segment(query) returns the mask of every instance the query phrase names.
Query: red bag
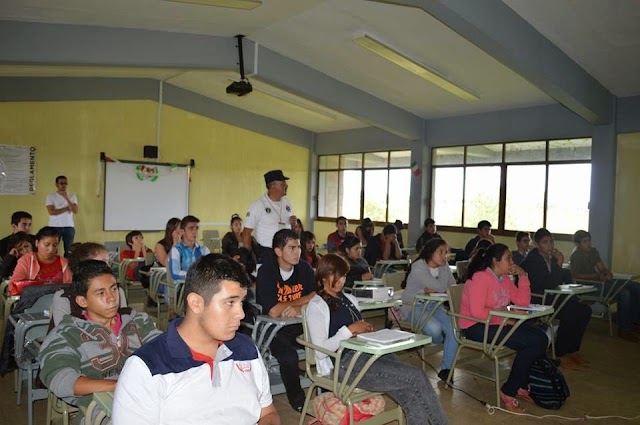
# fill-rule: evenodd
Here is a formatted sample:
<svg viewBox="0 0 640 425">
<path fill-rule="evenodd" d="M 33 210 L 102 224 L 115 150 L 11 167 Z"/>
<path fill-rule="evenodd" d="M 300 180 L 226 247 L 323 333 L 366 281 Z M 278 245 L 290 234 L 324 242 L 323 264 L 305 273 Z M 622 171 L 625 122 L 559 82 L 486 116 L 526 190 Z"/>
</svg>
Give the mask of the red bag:
<svg viewBox="0 0 640 425">
<path fill-rule="evenodd" d="M 315 417 L 315 421 L 310 423 L 319 423 L 323 425 L 349 425 L 349 413 L 347 407 L 343 403 L 330 392 L 326 392 L 314 398 L 313 403 Z M 362 421 L 384 411 L 385 409 L 385 402 L 383 396 L 374 396 L 359 402 L 353 404 L 354 422 Z"/>
<path fill-rule="evenodd" d="M 25 287 L 45 284 L 45 282 L 38 280 L 22 280 L 18 281 L 14 281 L 10 282 L 9 287 L 9 296 L 15 296 L 20 295 L 22 291 Z"/>
</svg>

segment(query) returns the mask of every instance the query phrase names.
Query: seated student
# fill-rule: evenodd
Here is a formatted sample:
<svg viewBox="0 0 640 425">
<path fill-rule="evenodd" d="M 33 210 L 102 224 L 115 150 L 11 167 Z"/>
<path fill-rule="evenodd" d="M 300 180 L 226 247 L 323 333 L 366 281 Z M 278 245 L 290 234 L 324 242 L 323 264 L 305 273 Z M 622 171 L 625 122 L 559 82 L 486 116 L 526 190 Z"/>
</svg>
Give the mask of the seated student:
<svg viewBox="0 0 640 425">
<path fill-rule="evenodd" d="M 341 342 L 359 334 L 374 331 L 374 327 L 363 319 L 358 308 L 358 301 L 350 295 L 342 292 L 349 266 L 344 259 L 334 254 L 329 254 L 322 257 L 319 263 L 315 281 L 317 292 L 309 303 L 306 312 L 306 316 L 311 342 L 327 350 L 338 351 Z M 390 354 L 381 357 L 374 362 L 358 384 L 358 388 L 366 390 L 385 393 L 401 406 L 406 418 L 407 425 L 422 425 L 429 422 L 433 424 L 449 424 L 448 420 L 428 378 L 423 371 L 402 361 L 396 355 Z M 315 355 L 319 374 L 328 375 L 334 367 L 332 358 L 316 350 Z M 348 365 L 355 352 L 350 349 L 342 352 L 342 358 L 338 372 L 340 377 L 344 377 Z M 371 356 L 363 353 L 356 363 L 352 373 L 357 374 Z"/>
<path fill-rule="evenodd" d="M 46 337 L 41 347 L 40 353 L 41 379 L 54 394 L 70 404 L 86 408 L 92 399 L 92 393 L 114 391 L 118 378 L 126 359 L 139 347 L 161 334 L 155 327 L 152 320 L 144 313 L 138 313 L 129 309 L 119 309 L 119 297 L 118 286 L 113 272 L 104 262 L 97 260 L 87 260 L 79 264 L 72 286 L 76 302 L 83 310 L 79 316 L 66 315 L 60 323 Z"/>
<path fill-rule="evenodd" d="M 121 250 L 120 255 L 120 260 L 142 258 L 146 258 L 146 254 L 152 252 L 144 243 L 144 237 L 140 231 L 135 230 L 128 233 L 125 237 L 125 241 L 129 249 Z M 141 269 L 145 266 L 145 261 L 137 262 L 129 264 L 126 273 L 127 279 L 133 281 L 143 281 L 142 276 L 139 273 Z M 146 286 L 143 282 L 143 287 L 148 288 L 149 284 L 148 279 L 144 279 Z"/>
<path fill-rule="evenodd" d="M 486 239 L 480 239 L 472 251 L 469 257 L 470 262 L 471 261 L 480 249 L 488 250 L 487 249 L 494 243 L 490 240 Z"/>
<path fill-rule="evenodd" d="M 82 314 L 82 308 L 75 302 L 75 296 L 72 285 L 64 289 L 56 291 L 52 300 L 50 329 L 58 325 L 62 320 L 64 316 L 69 314 L 77 316 Z M 71 252 L 68 260 L 69 268 L 74 275 L 76 274 L 80 263 L 87 260 L 98 260 L 109 265 L 109 254 L 106 248 L 101 244 L 90 242 L 78 244 Z M 120 308 L 127 308 L 127 302 L 123 288 L 118 288 L 119 292 Z"/>
<path fill-rule="evenodd" d="M 211 254 L 200 258 L 188 272 L 185 283 L 185 317 L 172 322 L 167 332 L 136 351 L 127 361 L 118 382 L 114 398 L 112 419 L 114 425 L 136 425 L 245 424 L 280 425 L 280 420 L 272 401 L 267 371 L 251 338 L 236 332 L 243 317 L 242 300 L 246 295 L 249 281 L 240 264 L 221 254 Z"/>
<path fill-rule="evenodd" d="M 197 243 L 200 220 L 194 216 L 188 215 L 183 218 L 180 224 L 183 234 L 180 242 L 176 243 L 171 249 L 168 262 L 168 271 L 174 280 L 183 281 L 186 277 L 187 271 L 192 264 L 199 258 L 210 253 L 206 246 L 201 246 Z"/>
<path fill-rule="evenodd" d="M 312 232 L 308 231 L 303 231 L 300 237 L 300 241 L 302 252 L 301 259 L 308 263 L 314 270 L 317 266 L 318 261 L 321 256 L 317 253 L 316 246 L 316 241 L 315 236 Z"/>
<path fill-rule="evenodd" d="M 404 225 L 401 220 L 397 220 L 393 223 L 396 228 L 397 232 L 397 237 L 399 245 L 401 249 L 405 247 L 404 246 L 403 239 L 401 230 L 402 231 L 404 227 Z"/>
<path fill-rule="evenodd" d="M 71 283 L 71 272 L 68 266 L 67 260 L 57 254 L 60 237 L 57 229 L 53 227 L 47 226 L 40 229 L 35 237 L 35 244 L 36 252 L 29 252 L 22 256 L 18 261 L 15 269 L 11 278 L 11 282 L 15 282 L 23 280 L 35 280 L 45 283 Z"/>
<path fill-rule="evenodd" d="M 402 320 L 411 321 L 412 306 L 416 294 L 428 294 L 433 292 L 446 293 L 448 287 L 457 283 L 449 267 L 447 259 L 449 251 L 447 243 L 439 238 L 433 238 L 428 241 L 421 251 L 417 260 L 413 262 L 410 266 L 403 284 L 404 290 L 402 297 L 402 306 L 400 310 Z M 423 333 L 432 337 L 432 343 L 437 344 L 444 344 L 443 358 L 438 376 L 443 381 L 447 380 L 458 346 L 455 337 L 451 319 L 442 305 L 437 309 L 432 317 L 424 326 Z M 416 321 L 425 308 L 423 304 L 415 309 Z M 427 307 L 429 311 L 433 310 L 434 304 L 430 303 Z"/>
<path fill-rule="evenodd" d="M 576 369 L 580 366 L 586 366 L 589 362 L 582 357 L 579 352 L 583 336 L 591 316 L 591 310 L 589 306 L 580 303 L 577 297 L 572 297 L 557 314 L 556 318 L 560 323 L 556 334 L 555 351 L 561 362 L 561 366 L 568 369 Z M 554 248 L 554 241 L 552 235 L 547 229 L 542 228 L 537 230 L 534 236 L 536 247 L 531 250 L 520 266 L 528 273 L 532 292 L 540 295 L 544 294 L 545 289 L 556 289 L 558 285 L 567 281 L 563 277 L 562 264 L 564 260 L 562 253 Z"/>
<path fill-rule="evenodd" d="M 463 291 L 460 309 L 460 314 L 486 321 L 491 310 L 503 309 L 511 303 L 522 306 L 530 305 L 531 296 L 530 283 L 526 271 L 512 262 L 512 253 L 505 244 L 492 244 L 488 249 L 480 249 L 469 265 L 466 274 L 467 279 Z M 529 368 L 535 360 L 545 356 L 548 341 L 545 333 L 526 322 L 514 331 L 505 346 L 517 351 L 507 380 L 501 387 L 500 398 L 510 412 L 525 413 L 516 397 L 529 399 L 528 383 Z M 465 318 L 459 318 L 458 322 L 466 337 L 479 342 L 484 340 L 485 325 Z M 490 321 L 488 333 L 489 341 L 496 335 L 502 318 L 494 316 Z M 519 284 L 517 288 L 509 275 L 519 275 Z M 511 330 L 511 326 L 507 324 L 500 335 L 503 336 Z"/>
<path fill-rule="evenodd" d="M 222 244 L 222 254 L 230 255 L 239 248 L 244 246 L 243 239 L 243 222 L 241 217 L 237 214 L 232 214 L 230 223 L 231 231 L 226 233 L 222 239 L 221 246 Z M 252 250 L 256 252 L 257 246 L 257 242 L 253 236 L 251 236 Z"/>
<path fill-rule="evenodd" d="M 20 231 L 10 236 L 7 245 L 8 251 L 2 260 L 2 263 L 0 269 L 0 280 L 4 280 L 6 278 L 10 278 L 16 268 L 18 260 L 24 255 L 33 251 L 33 245 L 32 236 L 24 232 Z"/>
<path fill-rule="evenodd" d="M 420 254 L 419 253 L 422 248 L 430 239 L 434 238 L 438 238 L 442 239 L 440 235 L 437 233 L 437 228 L 435 222 L 432 218 L 427 218 L 424 222 L 424 232 L 421 234 L 416 242 L 416 253 Z"/>
<path fill-rule="evenodd" d="M 300 261 L 301 251 L 299 238 L 295 231 L 288 229 L 282 229 L 275 233 L 272 244 L 274 254 L 266 258 L 258 272 L 256 288 L 257 303 L 262 306 L 262 314 L 267 314 L 272 317 L 294 318 L 301 313 L 301 308 L 314 296 L 313 271 L 310 265 L 304 261 Z M 296 350 L 301 347 L 296 341 L 297 337 L 302 334 L 302 327 L 299 323 L 283 327 L 276 335 L 270 346 L 271 353 L 277 360 L 280 366 L 281 377 L 286 390 L 288 401 L 293 409 L 300 412 L 303 406 L 305 397 L 301 387 L 299 379 L 298 356 Z"/>
<path fill-rule="evenodd" d="M 180 225 L 182 221 L 178 218 L 172 218 L 166 223 L 165 233 L 163 239 L 157 242 L 154 251 L 156 260 L 162 267 L 167 267 L 168 263 L 169 255 L 171 248 L 181 240 L 183 234 L 183 230 Z"/>
<path fill-rule="evenodd" d="M 531 240 L 529 232 L 520 231 L 516 233 L 516 239 L 517 249 L 512 251 L 512 256 L 513 260 L 516 265 L 520 265 L 524 260 L 530 249 Z"/>
<path fill-rule="evenodd" d="M 19 232 L 23 232 L 27 234 L 31 234 L 32 217 L 29 213 L 22 211 L 17 211 L 12 214 L 11 219 L 11 223 L 12 233 L 4 238 L 0 239 L 0 260 L 4 259 L 11 249 L 9 245 L 10 237 Z"/>
<path fill-rule="evenodd" d="M 361 225 L 356 228 L 355 234 L 360 240 L 364 248 L 368 242 L 369 238 L 373 235 L 374 229 L 374 224 L 370 218 L 364 218 L 361 223 Z"/>
<path fill-rule="evenodd" d="M 473 250 L 476 246 L 479 240 L 484 239 L 490 240 L 493 243 L 495 243 L 495 239 L 491 232 L 491 223 L 486 220 L 482 220 L 478 223 L 477 228 L 478 234 L 473 238 L 469 240 L 465 247 L 465 251 L 470 257 Z"/>
<path fill-rule="evenodd" d="M 397 228 L 392 224 L 387 224 L 383 229 L 382 233 L 376 235 L 369 238 L 364 257 L 371 266 L 375 265 L 378 260 L 396 260 L 404 258 L 397 239 Z"/>
<path fill-rule="evenodd" d="M 570 265 L 573 278 L 578 279 L 594 280 L 606 282 L 604 286 L 605 295 L 610 291 L 614 283 L 612 274 L 602 261 L 596 248 L 592 247 L 592 242 L 590 233 L 583 230 L 579 230 L 573 235 L 573 240 L 576 246 L 571 255 L 570 260 Z M 638 338 L 632 330 L 632 310 L 638 311 L 639 305 L 632 305 L 632 290 L 636 289 L 632 283 L 631 287 L 628 283 L 618 293 L 616 297 L 617 305 L 617 315 L 618 333 L 621 338 L 634 342 L 638 342 Z"/>
<path fill-rule="evenodd" d="M 293 229 L 299 237 L 300 235 L 301 237 L 302 232 L 304 232 L 304 227 L 302 222 L 298 217 L 294 226 Z"/>
<path fill-rule="evenodd" d="M 348 261 L 350 268 L 347 274 L 345 286 L 349 288 L 353 287 L 355 281 L 363 281 L 372 280 L 374 276 L 373 275 L 368 264 L 361 254 L 362 248 L 360 239 L 355 236 L 348 236 L 340 247 L 340 255 Z"/>
<path fill-rule="evenodd" d="M 348 236 L 356 236 L 353 232 L 348 232 L 348 221 L 345 217 L 341 216 L 336 219 L 336 231 L 328 235 L 327 240 L 327 251 L 330 253 L 334 253 L 338 251 L 340 246 Z"/>
</svg>

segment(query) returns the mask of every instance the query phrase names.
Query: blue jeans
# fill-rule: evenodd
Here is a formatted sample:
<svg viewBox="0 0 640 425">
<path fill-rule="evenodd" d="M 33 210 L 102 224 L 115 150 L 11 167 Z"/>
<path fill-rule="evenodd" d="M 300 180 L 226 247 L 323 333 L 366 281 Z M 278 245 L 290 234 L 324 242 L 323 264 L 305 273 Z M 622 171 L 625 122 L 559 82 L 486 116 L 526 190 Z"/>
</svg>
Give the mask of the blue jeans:
<svg viewBox="0 0 640 425">
<path fill-rule="evenodd" d="M 458 345 L 454 335 L 454 331 L 451 318 L 446 312 L 444 307 L 440 305 L 431 318 L 425 325 L 422 330 L 425 335 L 431 336 L 433 344 L 440 344 L 444 342 L 443 357 L 441 365 L 441 369 L 451 369 Z M 425 307 L 425 303 L 420 303 L 416 306 L 415 313 L 417 321 Z M 428 312 L 432 311 L 436 304 L 430 303 L 426 307 Z"/>
<path fill-rule="evenodd" d="M 400 405 L 405 415 L 407 425 L 424 425 L 428 423 L 435 425 L 450 424 L 430 381 L 422 370 L 402 362 L 396 355 L 389 354 L 381 357 L 374 362 L 360 381 L 357 387 L 370 391 L 385 393 Z M 343 353 L 339 372 L 339 376 L 343 378 L 354 352 L 346 349 Z M 355 377 L 371 356 L 363 353 L 356 362 L 351 377 Z"/>
<path fill-rule="evenodd" d="M 519 388 L 527 389 L 529 382 L 529 369 L 533 362 L 539 358 L 546 356 L 546 351 L 548 340 L 546 335 L 543 331 L 525 323 L 518 328 L 508 340 L 505 345 L 510 348 L 517 351 L 508 379 L 502 386 L 502 392 L 510 397 L 515 397 Z M 485 324 L 478 323 L 464 330 L 465 336 L 473 341 L 482 342 L 484 337 L 484 332 Z M 500 326 L 497 325 L 490 325 L 487 338 L 491 341 Z M 510 331 L 511 326 L 505 326 L 502 331 L 500 338 Z"/>
<path fill-rule="evenodd" d="M 64 258 L 68 257 L 69 249 L 72 244 L 73 244 L 75 235 L 75 227 L 57 227 L 57 229 L 63 242 L 64 250 Z"/>
</svg>

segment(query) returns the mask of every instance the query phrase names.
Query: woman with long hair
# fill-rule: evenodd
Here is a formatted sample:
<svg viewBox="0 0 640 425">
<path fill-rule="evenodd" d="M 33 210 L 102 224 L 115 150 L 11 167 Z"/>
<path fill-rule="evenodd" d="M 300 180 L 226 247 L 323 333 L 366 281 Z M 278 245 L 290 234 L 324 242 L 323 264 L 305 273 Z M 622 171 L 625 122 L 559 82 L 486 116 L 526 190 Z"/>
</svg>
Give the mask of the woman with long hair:
<svg viewBox="0 0 640 425">
<path fill-rule="evenodd" d="M 308 231 L 302 231 L 300 245 L 301 243 L 302 252 L 301 259 L 305 261 L 310 264 L 313 269 L 317 269 L 318 261 L 320 257 L 317 253 L 316 240 L 315 236 L 312 232 Z"/>
<path fill-rule="evenodd" d="M 366 260 L 362 256 L 362 247 L 360 239 L 355 236 L 347 236 L 339 248 L 339 254 L 345 258 L 349 264 L 350 268 L 346 278 L 345 286 L 349 288 L 353 287 L 355 281 L 361 281 L 372 280 L 374 277 Z"/>
<path fill-rule="evenodd" d="M 164 267 L 166 267 L 168 262 L 168 256 L 173 246 L 181 240 L 182 235 L 184 232 L 180 225 L 182 221 L 178 218 L 171 218 L 166 225 L 164 237 L 159 241 L 157 243 L 155 247 L 154 252 L 157 262 Z"/>
<path fill-rule="evenodd" d="M 374 235 L 374 224 L 370 218 L 364 218 L 361 223 L 361 225 L 356 228 L 355 234 L 360 240 L 363 246 L 366 246 L 369 238 Z"/>
<path fill-rule="evenodd" d="M 479 250 L 469 264 L 466 275 L 466 283 L 463 291 L 460 310 L 460 314 L 486 321 L 490 311 L 504 309 L 511 303 L 522 306 L 529 305 L 531 297 L 530 282 L 527 273 L 519 266 L 513 263 L 511 251 L 506 245 L 499 243 Z M 518 398 L 529 400 L 529 369 L 535 360 L 546 355 L 547 335 L 542 331 L 525 323 L 515 330 L 505 345 L 517 352 L 507 381 L 502 385 L 500 396 L 507 409 L 513 412 L 522 413 L 526 410 L 520 406 Z M 482 343 L 485 335 L 485 324 L 465 318 L 459 318 L 458 323 L 467 338 Z M 494 316 L 489 320 L 488 339 L 493 340 L 503 319 Z M 510 320 L 502 330 L 499 339 L 510 332 L 514 322 Z M 519 282 L 517 288 L 509 275 L 519 275 Z"/>
<path fill-rule="evenodd" d="M 57 229 L 53 227 L 47 226 L 40 229 L 35 237 L 35 252 L 29 252 L 22 256 L 18 261 L 15 269 L 11 278 L 11 282 L 15 282 L 23 280 L 33 280 L 40 281 L 44 283 L 71 283 L 71 270 L 69 269 L 67 259 L 58 255 L 58 247 L 60 240 L 60 236 Z"/>
<path fill-rule="evenodd" d="M 356 298 L 342 292 L 349 267 L 347 261 L 335 254 L 327 254 L 320 259 L 316 273 L 316 282 L 317 292 L 308 305 L 306 312 L 306 318 L 312 343 L 332 351 L 337 351 L 341 342 L 355 335 L 373 331 L 373 326 L 362 319 Z M 424 425 L 428 420 L 432 424 L 449 424 L 448 420 L 428 378 L 422 370 L 402 362 L 396 355 L 387 354 L 374 361 L 357 386 L 365 390 L 385 393 L 396 401 L 401 406 L 407 421 L 407 425 Z M 334 367 L 331 357 L 315 350 L 318 372 L 322 375 L 328 375 Z M 341 357 L 340 368 L 337 372 L 342 379 L 355 353 L 351 350 L 344 350 Z M 367 354 L 361 354 L 353 367 L 353 373 L 359 373 L 371 357 Z"/>
<path fill-rule="evenodd" d="M 449 247 L 444 239 L 434 238 L 428 241 L 420 252 L 419 258 L 410 265 L 404 284 L 406 287 L 402 296 L 402 306 L 400 310 L 402 319 L 406 321 L 417 320 L 426 308 L 428 313 L 435 307 L 435 303 L 419 303 L 413 311 L 412 307 L 416 294 L 445 293 L 448 287 L 457 283 L 449 267 L 448 262 Z M 443 356 L 440 371 L 437 376 L 442 380 L 446 381 L 450 372 L 458 345 L 455 337 L 451 318 L 446 312 L 444 306 L 440 305 L 433 314 L 431 318 L 424 326 L 422 330 L 424 334 L 431 336 L 434 344 L 444 344 Z M 414 310 L 415 318 L 410 317 Z"/>
</svg>

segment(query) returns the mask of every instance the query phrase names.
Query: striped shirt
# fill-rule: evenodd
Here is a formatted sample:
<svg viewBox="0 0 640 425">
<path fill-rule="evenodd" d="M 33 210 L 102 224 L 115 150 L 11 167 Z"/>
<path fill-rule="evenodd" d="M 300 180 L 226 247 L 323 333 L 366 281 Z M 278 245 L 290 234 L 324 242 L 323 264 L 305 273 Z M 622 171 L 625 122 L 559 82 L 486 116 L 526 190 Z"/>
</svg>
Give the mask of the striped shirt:
<svg viewBox="0 0 640 425">
<path fill-rule="evenodd" d="M 187 271 L 189 268 L 197 259 L 210 253 L 209 249 L 196 243 L 193 248 L 188 247 L 183 241 L 181 241 L 173 246 L 170 252 L 168 264 L 169 271 L 174 280 L 184 281 L 186 277 Z"/>
</svg>

